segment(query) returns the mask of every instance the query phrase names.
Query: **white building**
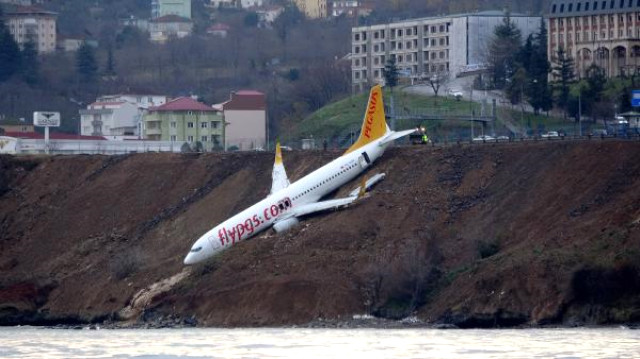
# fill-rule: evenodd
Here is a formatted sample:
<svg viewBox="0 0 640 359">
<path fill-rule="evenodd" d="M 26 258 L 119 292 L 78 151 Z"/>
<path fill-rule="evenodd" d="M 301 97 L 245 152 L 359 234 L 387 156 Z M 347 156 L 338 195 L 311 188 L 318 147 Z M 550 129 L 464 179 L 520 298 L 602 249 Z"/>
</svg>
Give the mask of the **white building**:
<svg viewBox="0 0 640 359">
<path fill-rule="evenodd" d="M 87 106 L 87 110 L 80 110 L 81 122 L 81 135 L 86 136 L 103 136 L 111 140 L 115 140 L 134 139 L 139 138 L 140 134 L 139 126 L 140 122 L 140 114 L 137 106 L 127 102 L 95 102 Z"/>
<path fill-rule="evenodd" d="M 237 7 L 237 5 L 236 0 L 210 0 L 208 6 L 215 9 L 224 8 L 233 8 Z"/>
<path fill-rule="evenodd" d="M 149 28 L 150 37 L 151 41 L 163 43 L 172 37 L 181 38 L 188 36 L 193 32 L 193 23 L 190 19 L 174 15 L 166 15 L 150 21 Z"/>
<path fill-rule="evenodd" d="M 489 11 L 476 13 L 414 19 L 400 22 L 352 28 L 352 83 L 354 91 L 361 91 L 371 84 L 384 82 L 383 69 L 388 60 L 393 57 L 400 72 L 412 76 L 427 76 L 431 73 L 440 72 L 448 72 L 453 76 L 460 74 L 466 68 L 486 63 L 487 49 L 492 38 L 495 27 L 502 23 L 506 13 L 498 11 Z M 523 40 L 530 34 L 539 31 L 542 17 L 511 14 L 511 19 L 521 31 Z"/>
<path fill-rule="evenodd" d="M 186 18 L 191 19 L 192 15 L 192 11 L 191 0 L 151 0 L 151 7 L 152 19 L 154 19 L 165 16 L 170 15 L 174 15 Z"/>
<path fill-rule="evenodd" d="M 263 5 L 263 0 L 240 0 L 240 6 L 244 9 L 255 7 L 259 7 Z"/>
<path fill-rule="evenodd" d="M 140 138 L 142 133 L 142 118 L 145 112 L 151 107 L 155 107 L 165 104 L 168 100 L 167 96 L 142 94 L 117 94 L 113 95 L 105 95 L 100 97 L 85 110 L 80 110 L 81 120 L 81 135 L 86 136 L 104 136 L 108 139 L 112 140 L 135 139 Z"/>
</svg>

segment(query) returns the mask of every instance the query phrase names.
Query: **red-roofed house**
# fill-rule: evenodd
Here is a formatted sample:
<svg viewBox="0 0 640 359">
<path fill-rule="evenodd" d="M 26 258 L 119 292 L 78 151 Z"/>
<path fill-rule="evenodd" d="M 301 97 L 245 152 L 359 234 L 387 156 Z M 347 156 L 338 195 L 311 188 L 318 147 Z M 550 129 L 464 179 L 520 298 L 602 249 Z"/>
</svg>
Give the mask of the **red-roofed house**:
<svg viewBox="0 0 640 359">
<path fill-rule="evenodd" d="M 146 139 L 178 142 L 179 141 L 186 141 L 193 144 L 200 142 L 205 150 L 221 148 L 224 143 L 225 132 L 222 112 L 189 97 L 179 97 L 160 106 L 150 108 L 143 118 L 144 126 L 144 135 Z"/>
<path fill-rule="evenodd" d="M 230 100 L 220 104 L 214 105 L 214 108 L 219 109 L 223 111 L 226 124 L 225 135 L 225 149 L 235 146 L 240 150 L 247 150 L 259 148 L 266 148 L 267 134 L 266 107 L 266 97 L 264 93 L 258 91 L 248 90 L 241 90 L 243 91 L 232 92 Z"/>
<path fill-rule="evenodd" d="M 150 37 L 151 41 L 160 42 L 162 43 L 167 41 L 171 37 L 183 38 L 190 35 L 193 30 L 193 23 L 190 19 L 174 15 L 167 15 L 151 20 L 149 26 Z"/>
</svg>

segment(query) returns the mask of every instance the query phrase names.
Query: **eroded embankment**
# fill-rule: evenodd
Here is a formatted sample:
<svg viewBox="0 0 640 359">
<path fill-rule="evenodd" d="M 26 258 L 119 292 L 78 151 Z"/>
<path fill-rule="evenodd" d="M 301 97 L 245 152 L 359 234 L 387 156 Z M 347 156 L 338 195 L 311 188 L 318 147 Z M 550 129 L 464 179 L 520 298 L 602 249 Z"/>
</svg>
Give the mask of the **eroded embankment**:
<svg viewBox="0 0 640 359">
<path fill-rule="evenodd" d="M 185 269 L 181 261 L 195 239 L 214 225 L 265 196 L 270 188 L 272 153 L 184 155 L 144 154 L 116 157 L 91 156 L 25 158 L 0 157 L 0 324 L 92 322 L 108 320 L 184 322 L 206 325 L 271 325 L 304 324 L 321 318 L 339 320 L 366 313 L 385 318 L 401 318 L 412 315 L 427 323 L 449 323 L 464 327 L 486 327 L 531 324 L 629 323 L 640 321 L 640 144 L 629 142 L 566 143 L 561 142 L 442 148 L 418 147 L 390 149 L 371 171 L 387 173 L 387 179 L 377 186 L 370 197 L 345 210 L 315 216 L 285 235 L 265 234 L 237 246 L 204 265 Z M 289 176 L 293 181 L 337 156 L 337 152 L 293 152 L 284 155 Z"/>
</svg>

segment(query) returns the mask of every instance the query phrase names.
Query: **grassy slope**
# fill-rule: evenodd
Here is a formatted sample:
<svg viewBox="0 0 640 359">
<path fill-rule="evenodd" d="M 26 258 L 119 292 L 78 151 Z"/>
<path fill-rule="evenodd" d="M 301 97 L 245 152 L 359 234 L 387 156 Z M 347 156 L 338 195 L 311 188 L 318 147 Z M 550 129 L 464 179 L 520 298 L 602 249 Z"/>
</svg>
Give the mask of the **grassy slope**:
<svg viewBox="0 0 640 359">
<path fill-rule="evenodd" d="M 291 129 L 289 139 L 296 139 L 312 136 L 316 138 L 343 138 L 349 135 L 350 131 L 359 131 L 366 105 L 368 93 L 361 93 L 336 102 L 322 108 L 301 121 L 296 128 Z M 463 100 L 457 101 L 449 97 L 436 97 L 411 94 L 396 90 L 393 94 L 395 111 L 398 115 L 417 114 L 443 115 L 454 116 L 467 116 L 473 111 L 476 115 L 481 113 L 481 104 Z M 508 134 L 508 129 L 504 126 L 503 119 L 516 124 L 523 122 L 530 125 L 535 132 L 538 128 L 551 129 L 558 129 L 561 125 L 569 128 L 570 124 L 556 118 L 526 113 L 521 121 L 521 113 L 517 110 L 501 108 L 498 112 L 498 120 L 492 128 L 486 131 L 502 134 Z M 411 128 L 420 124 L 426 127 L 431 134 L 437 138 L 448 137 L 468 137 L 470 133 L 470 124 L 465 121 L 452 120 L 442 121 L 429 121 L 417 122 L 413 120 L 399 120 L 396 124 L 396 128 L 400 129 Z M 391 94 L 390 90 L 385 90 L 384 97 L 387 108 L 390 104 Z M 480 134 L 480 125 L 475 125 L 474 134 Z M 485 108 L 485 113 L 491 113 L 490 105 Z"/>
</svg>

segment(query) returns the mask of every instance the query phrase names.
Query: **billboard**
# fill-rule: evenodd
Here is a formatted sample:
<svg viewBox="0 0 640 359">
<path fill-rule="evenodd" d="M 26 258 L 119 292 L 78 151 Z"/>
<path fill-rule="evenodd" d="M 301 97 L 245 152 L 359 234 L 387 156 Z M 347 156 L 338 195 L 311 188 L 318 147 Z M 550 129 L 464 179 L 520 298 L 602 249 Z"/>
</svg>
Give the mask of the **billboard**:
<svg viewBox="0 0 640 359">
<path fill-rule="evenodd" d="M 45 127 L 60 127 L 60 112 L 34 112 L 34 116 L 33 121 L 34 126 Z"/>
</svg>

